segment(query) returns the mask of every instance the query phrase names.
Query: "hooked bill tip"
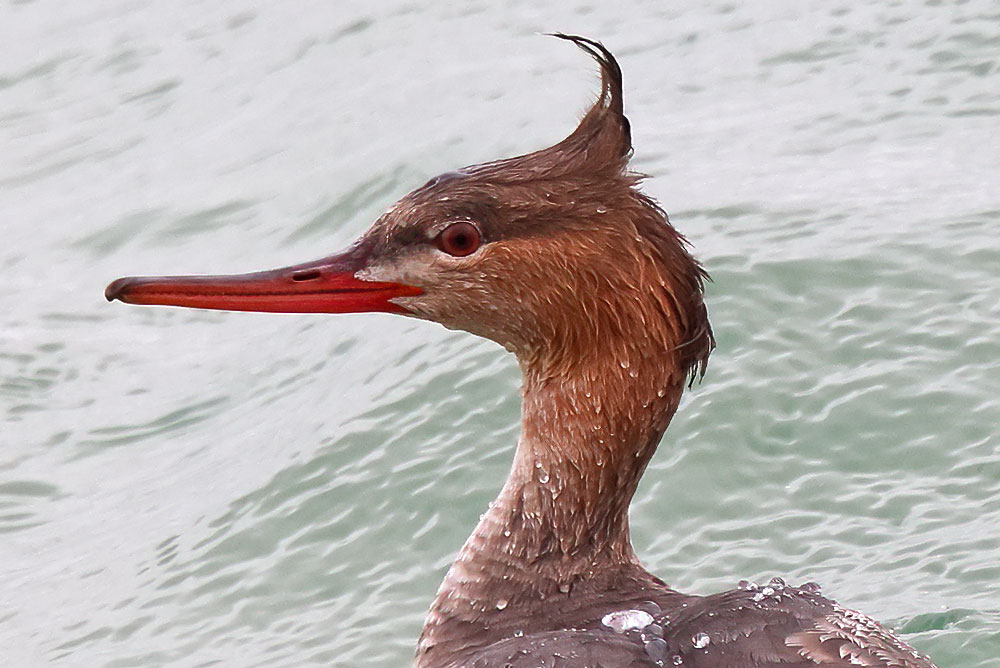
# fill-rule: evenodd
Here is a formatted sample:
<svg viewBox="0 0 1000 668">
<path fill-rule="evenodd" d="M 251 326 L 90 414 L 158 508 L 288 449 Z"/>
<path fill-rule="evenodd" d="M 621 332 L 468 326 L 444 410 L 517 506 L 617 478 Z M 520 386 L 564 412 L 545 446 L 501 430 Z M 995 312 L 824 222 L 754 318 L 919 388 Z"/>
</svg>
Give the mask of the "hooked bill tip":
<svg viewBox="0 0 1000 668">
<path fill-rule="evenodd" d="M 130 279 L 126 278 L 120 278 L 113 281 L 106 287 L 104 295 L 106 299 L 110 302 L 120 298 L 128 286 Z"/>
</svg>

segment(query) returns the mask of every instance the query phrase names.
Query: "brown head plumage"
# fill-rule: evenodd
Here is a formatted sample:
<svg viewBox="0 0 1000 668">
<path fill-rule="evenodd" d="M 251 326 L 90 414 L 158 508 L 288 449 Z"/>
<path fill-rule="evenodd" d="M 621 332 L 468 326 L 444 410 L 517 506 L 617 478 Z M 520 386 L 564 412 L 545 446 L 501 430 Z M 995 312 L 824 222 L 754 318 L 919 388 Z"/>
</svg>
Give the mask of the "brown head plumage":
<svg viewBox="0 0 1000 668">
<path fill-rule="evenodd" d="M 621 69 L 610 52 L 598 42 L 557 33 L 594 57 L 601 67 L 601 93 L 570 136 L 548 148 L 520 156 L 474 166 L 439 176 L 402 199 L 380 219 L 367 236 L 373 260 L 370 277 L 419 286 L 425 294 L 397 301 L 413 314 L 496 340 L 545 374 L 558 374 L 602 350 L 612 355 L 637 337 L 649 337 L 672 356 L 683 377 L 702 374 L 714 343 L 703 300 L 704 271 L 688 252 L 687 242 L 670 224 L 662 208 L 636 188 L 642 177 L 626 169 L 632 152 L 629 123 L 623 112 Z M 454 258 L 434 245 L 442 231 L 457 220 L 472 223 L 481 236 L 481 243 L 472 254 Z"/>
</svg>

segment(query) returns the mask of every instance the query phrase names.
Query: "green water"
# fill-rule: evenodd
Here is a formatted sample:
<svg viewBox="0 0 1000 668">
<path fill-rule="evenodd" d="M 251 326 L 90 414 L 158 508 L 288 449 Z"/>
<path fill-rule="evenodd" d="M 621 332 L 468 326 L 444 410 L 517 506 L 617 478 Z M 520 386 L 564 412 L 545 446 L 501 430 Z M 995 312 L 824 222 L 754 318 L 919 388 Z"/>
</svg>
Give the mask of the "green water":
<svg viewBox="0 0 1000 668">
<path fill-rule="evenodd" d="M 312 259 L 345 246 L 398 197 L 440 171 L 547 146 L 569 132 L 596 89 L 593 65 L 573 48 L 534 33 L 561 29 L 602 39 L 621 59 L 639 169 L 714 277 L 707 297 L 719 344 L 704 382 L 688 394 L 637 495 L 631 519 L 637 550 L 650 567 L 678 588 L 707 594 L 748 579 L 817 580 L 829 596 L 890 623 L 942 668 L 1000 668 L 1000 58 L 1000 9 L 995 2 L 785 3 L 506 4 L 306 3 L 19 3 L 0 7 L 0 268 L 0 664 L 7 666 L 405 666 L 442 573 L 505 477 L 518 429 L 517 367 L 497 346 L 431 325 L 387 316 L 276 316 L 133 308 L 103 302 L 103 285 L 120 274 L 246 271 Z"/>
</svg>

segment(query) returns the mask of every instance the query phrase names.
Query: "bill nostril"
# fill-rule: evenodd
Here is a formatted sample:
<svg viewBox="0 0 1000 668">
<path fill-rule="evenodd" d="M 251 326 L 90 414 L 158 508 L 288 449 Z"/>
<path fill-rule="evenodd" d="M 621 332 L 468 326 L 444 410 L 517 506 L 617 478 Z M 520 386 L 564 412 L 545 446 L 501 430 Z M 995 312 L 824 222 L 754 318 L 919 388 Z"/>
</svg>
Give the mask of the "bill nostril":
<svg viewBox="0 0 1000 668">
<path fill-rule="evenodd" d="M 302 282 L 315 280 L 321 277 L 321 271 L 314 269 L 312 270 L 305 270 L 296 272 L 292 274 L 291 279 L 296 282 Z"/>
</svg>

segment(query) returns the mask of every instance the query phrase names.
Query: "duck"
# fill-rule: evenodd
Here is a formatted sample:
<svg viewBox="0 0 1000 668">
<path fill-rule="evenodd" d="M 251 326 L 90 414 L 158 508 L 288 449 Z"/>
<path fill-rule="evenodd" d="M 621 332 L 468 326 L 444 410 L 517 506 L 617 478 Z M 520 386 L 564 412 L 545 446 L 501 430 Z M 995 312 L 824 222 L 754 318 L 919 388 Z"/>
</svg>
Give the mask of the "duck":
<svg viewBox="0 0 1000 668">
<path fill-rule="evenodd" d="M 935 668 L 934 664 L 882 624 L 823 595 L 815 582 L 794 586 L 777 577 L 764 584 L 744 581 L 731 590 L 709 595 L 680 593 L 643 567 L 630 542 L 628 505 L 687 388 L 704 375 L 715 342 L 703 293 L 708 275 L 661 206 L 638 188 L 643 177 L 629 170 L 632 147 L 630 124 L 624 113 L 622 70 L 604 44 L 581 36 L 553 33 L 583 49 L 601 68 L 600 94 L 569 136 L 547 148 L 438 175 L 400 199 L 345 251 L 315 261 L 274 270 L 227 276 L 155 276 L 119 278 L 108 285 L 105 298 L 132 304 L 266 312 L 331 313 L 382 312 L 427 320 L 493 340 L 515 356 L 523 376 L 521 430 L 509 476 L 448 571 L 428 612 L 413 663 L 414 668 L 648 668 L 665 665 L 698 668 Z"/>
</svg>

